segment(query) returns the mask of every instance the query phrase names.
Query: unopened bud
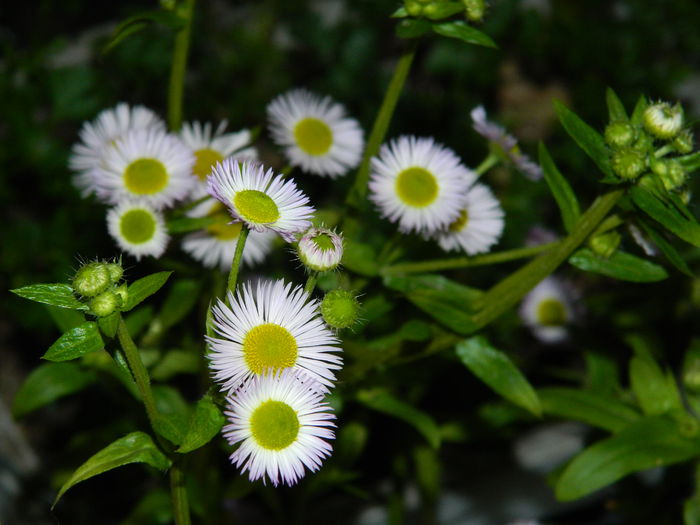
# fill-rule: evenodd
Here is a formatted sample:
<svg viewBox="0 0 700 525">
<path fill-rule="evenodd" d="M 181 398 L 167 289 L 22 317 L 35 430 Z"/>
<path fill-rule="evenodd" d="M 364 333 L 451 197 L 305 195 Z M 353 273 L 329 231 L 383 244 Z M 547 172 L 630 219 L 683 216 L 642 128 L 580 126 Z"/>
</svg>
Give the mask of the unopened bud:
<svg viewBox="0 0 700 525">
<path fill-rule="evenodd" d="M 683 124 L 683 112 L 682 107 L 678 104 L 672 106 L 666 102 L 659 102 L 646 108 L 643 114 L 643 123 L 646 130 L 657 138 L 664 140 L 672 139 L 681 131 Z"/>
<path fill-rule="evenodd" d="M 320 307 L 322 315 L 325 321 L 330 327 L 338 329 L 346 328 L 352 326 L 358 320 L 360 305 L 354 295 L 349 291 L 337 289 L 326 294 L 323 299 Z"/>
<path fill-rule="evenodd" d="M 614 148 L 618 148 L 632 145 L 637 138 L 637 129 L 628 122 L 620 121 L 615 121 L 608 125 L 605 130 L 605 139 L 608 144 Z"/>
<path fill-rule="evenodd" d="M 485 14 L 487 6 L 485 0 L 462 0 L 465 7 L 465 13 L 468 20 L 472 22 L 479 22 L 483 21 Z"/>
<path fill-rule="evenodd" d="M 645 154 L 650 153 L 654 150 L 654 141 L 653 137 L 644 131 L 638 130 L 638 136 L 636 140 L 633 145 L 634 149 L 641 152 Z"/>
<path fill-rule="evenodd" d="M 72 282 L 72 286 L 75 293 L 84 297 L 93 297 L 99 294 L 108 288 L 112 283 L 107 265 L 101 262 L 91 262 L 81 267 L 76 273 Z"/>
<path fill-rule="evenodd" d="M 312 270 L 320 272 L 329 271 L 337 268 L 342 259 L 343 253 L 343 240 L 340 235 L 327 228 L 314 228 L 309 229 L 300 239 L 297 246 L 297 251 L 299 258 L 303 264 Z"/>
<path fill-rule="evenodd" d="M 113 290 L 107 290 L 92 298 L 89 304 L 90 309 L 93 314 L 99 317 L 105 317 L 116 311 L 122 304 L 121 297 Z"/>
<path fill-rule="evenodd" d="M 621 235 L 616 231 L 610 231 L 594 236 L 589 240 L 588 244 L 592 251 L 601 257 L 608 258 L 612 256 L 618 248 L 621 241 Z"/>
<path fill-rule="evenodd" d="M 114 293 L 118 295 L 121 301 L 120 305 L 124 305 L 127 303 L 128 295 L 128 287 L 126 283 L 123 283 L 123 284 L 115 288 L 114 289 Z"/>
<path fill-rule="evenodd" d="M 106 266 L 112 283 L 117 284 L 121 279 L 123 275 L 124 271 L 121 264 L 115 262 L 113 263 L 107 263 Z"/>
<path fill-rule="evenodd" d="M 613 152 L 611 160 L 614 172 L 620 177 L 627 180 L 633 180 L 640 176 L 645 170 L 647 166 L 646 156 L 634 148 L 627 147 Z"/>
<path fill-rule="evenodd" d="M 678 153 L 683 154 L 688 154 L 693 151 L 694 145 L 693 135 L 691 131 L 686 129 L 684 130 L 675 137 L 671 145 Z"/>
<path fill-rule="evenodd" d="M 669 191 L 677 190 L 685 184 L 687 180 L 687 175 L 683 166 L 677 160 L 668 160 L 664 162 L 665 168 L 659 176 L 664 185 L 665 188 Z"/>
</svg>

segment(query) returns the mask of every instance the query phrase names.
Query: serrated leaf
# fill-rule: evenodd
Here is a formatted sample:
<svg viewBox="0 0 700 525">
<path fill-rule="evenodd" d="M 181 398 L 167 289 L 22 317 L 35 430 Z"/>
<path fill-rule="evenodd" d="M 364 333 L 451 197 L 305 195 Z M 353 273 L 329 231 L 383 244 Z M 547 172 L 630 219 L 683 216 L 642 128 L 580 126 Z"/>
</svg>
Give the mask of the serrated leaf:
<svg viewBox="0 0 700 525">
<path fill-rule="evenodd" d="M 697 437 L 687 438 L 680 436 L 678 422 L 659 416 L 650 416 L 638 420 L 611 437 L 594 444 L 575 457 L 563 472 L 556 485 L 556 495 L 558 499 L 565 501 L 577 499 L 587 495 L 616 481 L 631 473 L 655 467 L 663 466 L 691 459 L 700 453 L 700 441 Z"/>
<path fill-rule="evenodd" d="M 491 48 L 498 48 L 496 44 L 489 36 L 460 20 L 455 21 L 440 23 L 432 25 L 433 31 L 438 34 L 444 36 L 457 39 L 469 44 L 473 44 Z"/>
<path fill-rule="evenodd" d="M 126 304 L 122 309 L 123 312 L 129 311 L 144 300 L 156 292 L 165 284 L 172 272 L 168 271 L 163 271 L 139 279 L 128 286 L 128 296 Z"/>
<path fill-rule="evenodd" d="M 218 217 L 212 216 L 207 216 L 203 217 L 182 217 L 170 220 L 167 223 L 168 232 L 172 234 L 185 233 L 204 229 L 212 225 L 221 221 Z"/>
<path fill-rule="evenodd" d="M 51 345 L 47 351 L 42 357 L 47 360 L 57 362 L 75 359 L 89 353 L 102 349 L 104 345 L 98 326 L 95 322 L 86 322 L 78 326 L 69 330 L 60 336 L 58 340 Z"/>
<path fill-rule="evenodd" d="M 659 415 L 675 411 L 682 411 L 683 407 L 674 377 L 670 372 L 664 373 L 657 363 L 649 356 L 635 355 L 630 362 L 630 385 L 644 413 L 650 415 Z"/>
<path fill-rule="evenodd" d="M 403 19 L 397 23 L 395 30 L 396 37 L 405 38 L 416 38 L 424 34 L 431 29 L 431 24 L 425 20 L 417 19 Z"/>
<path fill-rule="evenodd" d="M 379 271 L 379 265 L 376 259 L 376 253 L 373 247 L 367 244 L 354 241 L 350 239 L 345 239 L 344 244 L 344 248 L 342 260 L 342 265 L 349 270 L 360 275 L 371 277 L 378 275 Z"/>
<path fill-rule="evenodd" d="M 554 103 L 556 111 L 560 121 L 567 132 L 587 155 L 593 160 L 604 175 L 614 177 L 614 174 L 610 164 L 609 153 L 608 149 L 602 136 L 573 112 L 560 102 L 555 100 Z"/>
<path fill-rule="evenodd" d="M 85 316 L 82 312 L 50 305 L 45 305 L 46 310 L 47 310 L 54 322 L 61 332 L 64 332 L 85 322 Z"/>
<path fill-rule="evenodd" d="M 58 307 L 87 311 L 87 306 L 76 299 L 71 286 L 63 283 L 47 283 L 45 284 L 36 284 L 10 290 L 12 293 L 29 300 Z"/>
<path fill-rule="evenodd" d="M 662 225 L 669 231 L 685 241 L 697 247 L 700 247 L 700 224 L 693 218 L 688 216 L 687 209 L 679 207 L 679 204 L 663 199 L 645 188 L 639 186 L 635 186 L 629 190 L 629 194 L 634 204 L 653 219 Z"/>
<path fill-rule="evenodd" d="M 456 344 L 456 353 L 464 365 L 481 380 L 497 393 L 513 403 L 540 417 L 542 413 L 542 408 L 537 394 L 525 377 L 507 355 L 491 346 L 484 336 L 476 336 Z"/>
<path fill-rule="evenodd" d="M 441 439 L 439 428 L 431 417 L 425 413 L 398 399 L 386 391 L 378 389 L 366 389 L 358 392 L 357 397 L 358 401 L 373 410 L 387 414 L 407 422 L 422 434 L 433 448 L 439 448 Z"/>
<path fill-rule="evenodd" d="M 579 421 L 612 432 L 618 432 L 638 419 L 641 415 L 631 407 L 622 403 L 613 397 L 592 391 L 553 387 L 538 389 L 537 393 L 542 405 L 542 409 L 545 415 L 559 417 L 569 420 Z"/>
<path fill-rule="evenodd" d="M 144 463 L 160 470 L 166 470 L 172 462 L 155 446 L 150 436 L 142 432 L 133 432 L 112 443 L 94 455 L 74 471 L 70 478 L 64 483 L 54 501 L 53 508 L 67 490 L 79 483 L 107 471 L 132 463 Z"/>
<path fill-rule="evenodd" d="M 183 441 L 188 430 L 188 426 L 191 413 L 191 409 L 176 389 L 163 385 L 156 385 L 152 389 L 158 415 L 158 417 L 154 422 L 154 429 L 161 435 L 176 445 L 180 445 Z"/>
<path fill-rule="evenodd" d="M 611 122 L 619 121 L 628 122 L 629 118 L 624 106 L 619 98 L 612 88 L 608 87 L 606 90 L 606 101 L 608 109 L 609 118 Z"/>
<path fill-rule="evenodd" d="M 569 263 L 582 270 L 600 274 L 620 280 L 643 283 L 660 281 L 667 278 L 668 274 L 662 266 L 647 260 L 618 250 L 614 254 L 607 258 L 600 257 L 587 248 L 583 248 L 574 253 L 569 259 Z"/>
<path fill-rule="evenodd" d="M 202 447 L 218 434 L 225 422 L 224 416 L 219 408 L 215 405 L 210 396 L 206 396 L 196 403 L 196 405 L 193 413 L 189 421 L 189 424 L 180 446 L 176 451 L 179 453 L 187 453 Z"/>
<path fill-rule="evenodd" d="M 580 207 L 577 198 L 567 180 L 561 173 L 555 164 L 544 144 L 540 141 L 539 148 L 539 158 L 540 164 L 543 170 L 544 177 L 558 205 L 564 226 L 567 232 L 571 232 L 580 216 Z"/>
<path fill-rule="evenodd" d="M 47 363 L 39 366 L 30 373 L 16 394 L 13 405 L 13 413 L 16 417 L 20 417 L 60 398 L 79 391 L 93 382 L 96 378 L 95 374 L 91 371 L 84 370 L 75 363 Z"/>
<path fill-rule="evenodd" d="M 111 338 L 113 338 L 116 334 L 119 322 L 120 316 L 119 312 L 115 312 L 107 316 L 98 318 L 98 323 L 100 328 L 105 335 Z"/>
</svg>

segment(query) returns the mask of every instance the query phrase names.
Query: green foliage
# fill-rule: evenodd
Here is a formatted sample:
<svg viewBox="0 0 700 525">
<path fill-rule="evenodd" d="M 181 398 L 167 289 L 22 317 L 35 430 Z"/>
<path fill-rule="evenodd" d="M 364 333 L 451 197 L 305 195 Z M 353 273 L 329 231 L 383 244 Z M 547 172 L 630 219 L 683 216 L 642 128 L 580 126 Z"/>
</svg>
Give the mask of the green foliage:
<svg viewBox="0 0 700 525">
<path fill-rule="evenodd" d="M 587 248 L 582 248 L 573 254 L 569 259 L 569 263 L 581 270 L 596 273 L 621 280 L 642 283 L 659 281 L 668 278 L 666 270 L 659 265 L 652 262 L 618 250 L 607 258 L 597 255 Z"/>
<path fill-rule="evenodd" d="M 693 216 L 678 199 L 666 198 L 657 193 L 640 186 L 631 187 L 629 194 L 635 206 L 683 240 L 697 247 L 700 246 L 700 226 Z"/>
<path fill-rule="evenodd" d="M 182 444 L 189 431 L 189 423 L 191 415 L 191 409 L 176 389 L 163 385 L 158 385 L 153 387 L 153 394 L 158 415 L 157 419 L 153 423 L 155 430 L 162 436 L 178 446 Z"/>
<path fill-rule="evenodd" d="M 72 287 L 67 284 L 57 283 L 55 284 L 35 284 L 16 289 L 10 290 L 12 293 L 29 300 L 63 308 L 67 308 L 77 310 L 87 310 L 87 306 L 82 303 L 75 298 Z"/>
<path fill-rule="evenodd" d="M 224 416 L 219 408 L 215 404 L 210 396 L 206 396 L 198 401 L 190 418 L 187 430 L 181 442 L 179 447 L 176 451 L 182 454 L 188 453 L 205 445 L 218 434 L 225 422 Z"/>
<path fill-rule="evenodd" d="M 464 21 L 458 20 L 456 21 L 437 23 L 432 26 L 432 30 L 439 35 L 451 38 L 457 39 L 468 44 L 472 44 L 492 48 L 498 47 L 495 43 L 489 36 L 469 25 Z"/>
<path fill-rule="evenodd" d="M 683 412 L 683 407 L 673 374 L 669 372 L 664 373 L 655 361 L 649 355 L 638 355 L 633 357 L 630 363 L 630 384 L 637 400 L 644 413 L 648 415 L 660 415 L 673 412 Z"/>
<path fill-rule="evenodd" d="M 543 171 L 544 177 L 557 203 L 566 232 L 571 232 L 579 218 L 580 214 L 580 208 L 577 198 L 566 179 L 561 173 L 555 164 L 544 144 L 540 142 L 539 147 L 539 160 Z"/>
<path fill-rule="evenodd" d="M 625 122 L 629 121 L 629 118 L 622 102 L 612 88 L 608 87 L 606 90 L 606 101 L 608 112 L 610 122 L 620 121 Z"/>
<path fill-rule="evenodd" d="M 161 9 L 140 13 L 130 17 L 121 22 L 115 29 L 110 39 L 103 49 L 103 55 L 109 52 L 126 38 L 148 28 L 154 24 L 159 24 L 174 30 L 178 29 L 184 25 L 185 21 L 175 13 L 171 11 Z"/>
<path fill-rule="evenodd" d="M 167 271 L 165 272 L 159 272 L 142 278 L 130 284 L 128 288 L 128 296 L 127 303 L 120 309 L 125 312 L 131 310 L 144 300 L 156 292 L 163 286 L 170 276 L 172 272 Z"/>
<path fill-rule="evenodd" d="M 65 332 L 56 342 L 51 345 L 43 357 L 45 360 L 58 362 L 75 359 L 89 353 L 102 349 L 104 345 L 97 323 L 93 322 L 86 322 Z"/>
</svg>

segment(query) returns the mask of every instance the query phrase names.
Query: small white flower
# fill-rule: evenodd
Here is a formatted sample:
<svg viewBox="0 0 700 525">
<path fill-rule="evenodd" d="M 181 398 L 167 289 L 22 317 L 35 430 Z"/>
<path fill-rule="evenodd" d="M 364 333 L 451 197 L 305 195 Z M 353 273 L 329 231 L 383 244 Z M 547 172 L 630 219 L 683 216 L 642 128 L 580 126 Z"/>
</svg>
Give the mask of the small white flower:
<svg viewBox="0 0 700 525">
<path fill-rule="evenodd" d="M 497 243 L 503 231 L 504 225 L 504 213 L 499 202 L 488 187 L 482 184 L 476 183 L 467 191 L 467 202 L 459 217 L 448 227 L 447 231 L 438 234 L 437 241 L 443 250 L 450 251 L 461 249 L 469 255 L 487 252 Z"/>
<path fill-rule="evenodd" d="M 160 257 L 166 249 L 169 239 L 164 220 L 161 213 L 146 203 L 140 202 L 125 201 L 108 211 L 107 218 L 108 231 L 123 251 L 133 256 L 138 260 L 143 256 Z"/>
<path fill-rule="evenodd" d="M 325 324 L 319 314 L 319 302 L 314 300 L 299 286 L 293 288 L 282 280 L 259 283 L 254 287 L 248 284 L 239 288 L 235 296 L 229 292 L 228 297 L 229 307 L 220 299 L 212 309 L 214 331 L 219 337 L 206 337 L 211 351 L 209 357 L 215 380 L 223 384 L 223 388 L 229 390 L 238 388 L 243 382 L 270 369 L 280 370 L 288 368 L 303 369 L 323 385 L 330 387 L 335 379 L 333 371 L 341 368 L 342 358 L 337 354 L 339 341 Z"/>
<path fill-rule="evenodd" d="M 319 469 L 323 460 L 331 454 L 333 448 L 328 441 L 334 439 L 334 415 L 314 381 L 298 371 L 286 370 L 276 374 L 267 373 L 253 378 L 240 390 L 227 398 L 230 407 L 224 412 L 229 422 L 223 429 L 223 434 L 230 445 L 241 444 L 230 456 L 231 462 L 245 474 L 247 470 L 250 481 L 269 479 L 275 487 L 280 483 L 292 486 L 305 475 L 305 468 L 313 472 Z"/>
<path fill-rule="evenodd" d="M 397 222 L 401 232 L 416 232 L 429 235 L 444 229 L 459 217 L 467 202 L 467 190 L 476 178 L 475 174 L 466 168 L 453 151 L 437 143 L 431 138 L 418 138 L 411 136 L 402 136 L 381 147 L 378 157 L 372 158 L 372 172 L 369 184 L 370 198 L 378 207 L 382 216 L 393 222 Z"/>
<path fill-rule="evenodd" d="M 531 291 L 524 298 L 520 308 L 520 315 L 522 320 L 539 340 L 546 343 L 557 343 L 566 339 L 568 335 L 567 325 L 571 324 L 575 317 L 575 302 L 577 298 L 577 293 L 569 284 L 553 276 L 549 276 L 543 280 Z"/>
<path fill-rule="evenodd" d="M 304 265 L 312 270 L 320 272 L 328 271 L 337 268 L 342 259 L 343 253 L 343 240 L 342 236 L 326 228 L 310 228 L 300 239 L 297 246 L 297 254 Z"/>
<path fill-rule="evenodd" d="M 101 166 L 93 170 L 98 197 L 111 204 L 117 204 L 125 199 L 132 199 L 147 203 L 158 209 L 165 208 L 188 196 L 195 181 L 191 174 L 194 158 L 192 151 L 175 136 L 156 129 L 140 129 L 130 131 L 117 141 L 107 153 Z"/>
<path fill-rule="evenodd" d="M 280 235 L 288 242 L 295 241 L 294 234 L 304 231 L 311 226 L 310 220 L 315 210 L 308 205 L 309 199 L 300 191 L 292 180 L 287 180 L 275 175 L 270 168 L 266 172 L 261 164 L 245 161 L 241 163 L 229 157 L 215 166 L 208 180 L 208 190 L 211 195 L 226 205 L 235 220 L 244 222 L 253 230 L 261 232 L 272 230 Z"/>
<path fill-rule="evenodd" d="M 328 97 L 320 97 L 304 89 L 297 89 L 276 97 L 268 106 L 267 111 L 270 132 L 275 143 L 283 147 L 290 164 L 301 167 L 304 171 L 333 178 L 346 174 L 349 170 L 358 166 L 360 162 L 364 145 L 363 134 L 357 121 L 346 116 L 345 108 Z"/>
<path fill-rule="evenodd" d="M 471 115 L 474 130 L 500 149 L 505 156 L 530 180 L 535 181 L 541 179 L 543 175 L 541 167 L 527 156 L 519 151 L 518 142 L 516 138 L 506 132 L 504 128 L 488 120 L 483 106 L 478 106 L 472 110 Z"/>
<path fill-rule="evenodd" d="M 142 106 L 129 107 L 127 103 L 120 103 L 116 107 L 104 110 L 93 121 L 83 123 L 80 132 L 80 141 L 73 146 L 69 162 L 70 169 L 75 172 L 73 180 L 74 184 L 81 192 L 84 197 L 96 192 L 97 187 L 94 180 L 92 170 L 99 167 L 108 150 L 112 148 L 115 142 L 129 131 L 137 129 L 156 129 L 160 131 L 166 131 L 165 123 L 152 111 Z"/>
</svg>

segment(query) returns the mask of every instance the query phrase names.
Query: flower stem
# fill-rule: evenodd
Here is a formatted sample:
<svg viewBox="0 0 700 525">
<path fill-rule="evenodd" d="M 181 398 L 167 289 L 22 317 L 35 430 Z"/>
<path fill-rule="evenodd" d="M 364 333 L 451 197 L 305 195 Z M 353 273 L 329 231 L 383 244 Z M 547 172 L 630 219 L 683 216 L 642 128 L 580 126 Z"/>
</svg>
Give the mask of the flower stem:
<svg viewBox="0 0 700 525">
<path fill-rule="evenodd" d="M 179 30 L 175 38 L 168 92 L 168 122 L 171 131 L 179 131 L 182 123 L 184 83 L 192 22 L 195 0 L 187 0 L 178 8 L 178 15 L 183 19 L 184 24 Z"/>
<path fill-rule="evenodd" d="M 232 264 L 228 279 L 227 290 L 234 294 L 237 282 L 238 273 L 245 244 L 249 231 L 248 227 L 244 224 L 243 224 L 239 235 L 233 260 L 232 259 Z"/>
<path fill-rule="evenodd" d="M 370 163 L 371 158 L 377 154 L 386 134 L 398 100 L 409 72 L 417 47 L 417 39 L 413 39 L 401 56 L 397 64 L 371 131 L 355 181 L 348 194 L 346 201 L 348 205 L 358 207 L 364 200 L 366 194 L 369 179 Z"/>
<path fill-rule="evenodd" d="M 174 519 L 176 525 L 190 525 L 191 523 L 184 473 L 182 469 L 181 459 L 176 458 L 173 463 L 170 469 L 170 487 Z"/>
<path fill-rule="evenodd" d="M 559 244 L 559 241 L 535 246 L 521 248 L 488 254 L 474 256 L 401 263 L 385 267 L 380 271 L 384 275 L 391 275 L 413 273 L 423 273 L 476 266 L 486 265 L 506 262 L 536 255 L 554 248 Z"/>
<path fill-rule="evenodd" d="M 496 165 L 501 161 L 501 158 L 497 155 L 491 152 L 474 170 L 479 177 Z"/>
<path fill-rule="evenodd" d="M 317 282 L 318 272 L 314 271 L 310 272 L 305 285 L 304 292 L 310 295 L 313 291 Z"/>
</svg>

